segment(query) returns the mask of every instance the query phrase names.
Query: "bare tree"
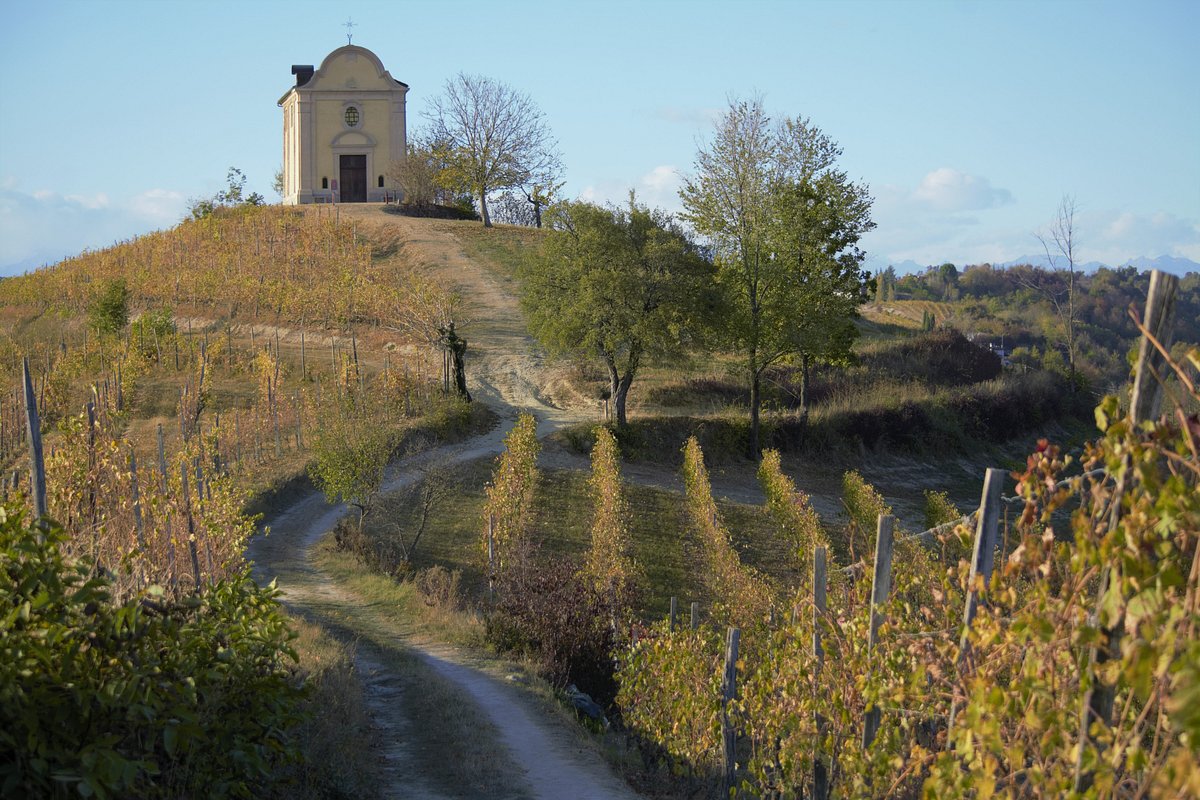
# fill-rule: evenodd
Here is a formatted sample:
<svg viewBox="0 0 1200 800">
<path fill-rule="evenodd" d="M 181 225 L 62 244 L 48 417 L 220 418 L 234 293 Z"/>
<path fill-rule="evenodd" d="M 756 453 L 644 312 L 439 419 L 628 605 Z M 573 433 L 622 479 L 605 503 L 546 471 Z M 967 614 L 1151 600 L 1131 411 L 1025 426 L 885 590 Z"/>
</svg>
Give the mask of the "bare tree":
<svg viewBox="0 0 1200 800">
<path fill-rule="evenodd" d="M 1038 281 L 1033 277 L 1036 273 L 1031 272 L 1029 278 L 1017 278 L 1020 282 L 1044 295 L 1053 307 L 1064 329 L 1069 374 L 1073 387 L 1076 370 L 1076 288 L 1077 276 L 1076 253 L 1077 246 L 1075 222 L 1077 207 L 1074 196 L 1064 195 L 1053 219 L 1048 228 L 1034 234 L 1042 246 L 1051 272 L 1063 278 L 1063 283 Z"/>
<path fill-rule="evenodd" d="M 415 556 L 420 541 L 427 530 L 434 514 L 453 497 L 458 487 L 454 471 L 446 460 L 435 460 L 420 468 L 420 478 L 408 486 L 401 497 L 403 503 L 412 509 L 412 516 L 407 525 L 389 521 L 386 528 L 399 551 L 401 560 L 411 564 Z M 408 458 L 414 454 L 410 450 Z"/>
<path fill-rule="evenodd" d="M 486 200 L 490 192 L 538 184 L 550 184 L 561 170 L 561 162 L 543 113 L 528 96 L 487 77 L 460 73 L 447 81 L 443 94 L 433 100 L 429 118 L 433 127 L 433 137 L 449 146 L 449 167 L 447 174 L 455 184 L 479 200 L 481 218 L 486 227 L 492 226 Z"/>
</svg>

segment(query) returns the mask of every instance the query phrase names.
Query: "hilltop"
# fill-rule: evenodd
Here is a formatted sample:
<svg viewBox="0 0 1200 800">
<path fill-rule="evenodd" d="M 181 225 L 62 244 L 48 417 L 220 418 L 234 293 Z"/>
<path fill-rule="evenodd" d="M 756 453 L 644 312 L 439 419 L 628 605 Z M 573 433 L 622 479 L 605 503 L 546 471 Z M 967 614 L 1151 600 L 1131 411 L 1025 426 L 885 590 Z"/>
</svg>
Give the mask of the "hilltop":
<svg viewBox="0 0 1200 800">
<path fill-rule="evenodd" d="M 605 376 L 584 359 L 550 361 L 528 335 L 519 303 L 521 262 L 544 234 L 532 229 L 400 216 L 379 205 L 235 209 L 0 284 L 4 383 L 15 385 L 22 353 L 30 356 L 51 450 L 52 514 L 106 534 L 95 545 L 109 564 L 125 558 L 135 542 L 128 455 L 161 479 L 141 484 L 147 503 L 179 520 L 195 513 L 199 535 L 189 564 L 185 537 L 151 518 L 144 561 L 152 577 L 181 594 L 239 563 L 246 544 L 260 584 L 277 579 L 303 633 L 300 665 L 316 674 L 317 703 L 341 709 L 303 735 L 317 764 L 355 763 L 356 777 L 311 774 L 306 780 L 353 794 L 371 783 L 424 796 L 489 796 L 489 787 L 556 786 L 555 780 L 615 786 L 592 756 L 530 749 L 524 743 L 576 736 L 500 675 L 543 674 L 560 690 L 568 677 L 606 703 L 614 699 L 613 675 L 596 674 L 587 644 L 571 638 L 589 627 L 522 633 L 519 605 L 496 617 L 479 538 L 495 514 L 496 456 L 512 449 L 509 430 L 522 410 L 536 415 L 524 523 L 539 565 L 520 591 L 587 608 L 572 565 L 588 557 L 595 490 L 588 459 L 604 416 Z M 839 565 L 852 564 L 870 544 L 866 519 L 892 512 L 907 531 L 950 520 L 977 503 L 984 466 L 1021 468 L 1037 437 L 1079 442 L 1090 432 L 1094 393 L 1133 338 L 1119 304 L 1136 300 L 1145 282 L 1135 271 L 1099 272 L 1080 285 L 1083 358 L 1073 383 L 1061 358 L 1061 336 L 1047 295 L 1015 280 L 1020 270 L 969 270 L 951 279 L 939 269 L 881 286 L 856 322 L 860 336 L 849 365 L 778 365 L 766 375 L 764 441 Z M 639 379 L 628 428 L 616 431 L 632 556 L 645 579 L 631 612 L 646 620 L 667 614 L 672 596 L 696 601 L 707 624 L 726 612 L 712 574 L 714 541 L 768 593 L 805 582 L 807 573 L 769 501 L 772 490 L 743 448 L 748 398 L 729 355 L 713 352 L 654 366 Z M 394 463 L 367 497 L 344 488 L 340 500 L 362 508 L 358 518 L 314 489 L 312 465 L 337 441 L 377 437 Z M 466 341 L 470 408 L 447 391 L 438 328 L 451 318 Z M 0 447 L 5 473 L 23 462 L 13 395 L 4 395 Z M 683 490 L 702 451 L 712 530 L 706 534 Z M 379 730 L 429 730 L 444 758 L 426 758 L 403 736 L 373 751 Z M 1181 340 L 1193 335 L 1196 284 L 1185 281 L 1180 297 Z M 265 512 L 272 535 L 260 536 L 239 508 Z M 197 477 L 195 508 L 175 476 Z M 542 636 L 582 657 L 539 651 Z M 523 668 L 496 658 L 496 650 L 529 658 Z M 641 786 L 662 780 L 624 764 Z"/>
</svg>

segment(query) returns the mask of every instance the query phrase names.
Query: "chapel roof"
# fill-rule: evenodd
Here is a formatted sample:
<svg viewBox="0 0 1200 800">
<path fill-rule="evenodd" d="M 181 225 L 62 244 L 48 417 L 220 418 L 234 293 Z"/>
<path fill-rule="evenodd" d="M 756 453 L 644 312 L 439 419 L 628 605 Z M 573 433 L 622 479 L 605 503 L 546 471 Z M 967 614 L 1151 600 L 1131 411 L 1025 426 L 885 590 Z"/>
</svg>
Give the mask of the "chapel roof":
<svg viewBox="0 0 1200 800">
<path fill-rule="evenodd" d="M 323 71 L 336 59 L 346 55 L 362 56 L 370 60 L 376 68 L 380 77 L 387 81 L 405 89 L 410 88 L 407 84 L 392 77 L 376 54 L 364 47 L 349 44 L 338 48 L 328 54 L 321 63 L 320 67 L 314 70 L 313 65 L 292 65 L 291 73 L 296 76 L 296 83 L 279 99 L 278 104 L 282 106 L 289 94 L 298 89 L 303 88 L 319 80 Z"/>
</svg>

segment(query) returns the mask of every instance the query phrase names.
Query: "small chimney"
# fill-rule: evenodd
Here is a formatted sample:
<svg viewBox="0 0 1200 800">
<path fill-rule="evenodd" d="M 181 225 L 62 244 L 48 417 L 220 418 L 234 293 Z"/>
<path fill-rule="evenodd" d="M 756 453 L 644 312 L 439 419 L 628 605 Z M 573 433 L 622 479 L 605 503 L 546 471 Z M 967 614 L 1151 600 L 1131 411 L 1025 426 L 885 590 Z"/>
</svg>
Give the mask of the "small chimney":
<svg viewBox="0 0 1200 800">
<path fill-rule="evenodd" d="M 296 87 L 304 86 L 312 77 L 314 73 L 314 67 L 311 65 L 292 65 L 291 70 L 292 74 L 296 76 Z"/>
</svg>

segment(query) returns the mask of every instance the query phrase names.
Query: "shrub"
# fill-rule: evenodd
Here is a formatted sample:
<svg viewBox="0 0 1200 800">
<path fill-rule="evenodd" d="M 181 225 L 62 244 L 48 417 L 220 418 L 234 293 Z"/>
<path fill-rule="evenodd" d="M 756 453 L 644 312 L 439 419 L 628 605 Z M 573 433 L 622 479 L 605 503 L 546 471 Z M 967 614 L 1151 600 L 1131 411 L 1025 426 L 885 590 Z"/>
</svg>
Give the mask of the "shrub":
<svg viewBox="0 0 1200 800">
<path fill-rule="evenodd" d="M 417 590 L 422 596 L 426 605 L 444 610 L 455 610 L 460 607 L 462 600 L 460 593 L 460 586 L 462 575 L 461 570 L 449 570 L 439 565 L 435 565 L 417 573 L 414 580 Z"/>
<path fill-rule="evenodd" d="M 610 623 L 608 600 L 582 577 L 577 566 L 567 559 L 537 560 L 527 556 L 507 571 L 498 589 L 498 605 L 487 619 L 487 638 L 497 649 L 530 657 L 537 663 L 540 674 L 556 687 L 562 688 L 572 683 L 604 705 L 611 703 L 617 693 L 614 672 L 614 644 L 616 633 Z"/>
<path fill-rule="evenodd" d="M 696 439 L 692 436 L 684 447 L 683 475 L 685 487 L 687 513 L 701 546 L 706 584 L 714 598 L 714 616 L 723 622 L 745 629 L 764 625 L 772 612 L 773 588 L 766 576 L 742 562 L 721 519 L 711 492 L 711 487 L 703 453 Z"/>
<path fill-rule="evenodd" d="M 101 333 L 114 333 L 123 329 L 128 322 L 129 312 L 128 308 L 130 293 L 123 279 L 111 279 L 103 283 L 89 305 L 89 320 L 92 328 Z"/>
<path fill-rule="evenodd" d="M 494 549 L 494 564 L 488 564 L 498 577 L 511 567 L 518 556 L 526 552 L 524 540 L 538 477 L 536 462 L 540 447 L 536 431 L 536 420 L 531 414 L 522 413 L 504 441 L 506 449 L 497 460 L 491 484 L 486 488 L 487 501 L 484 508 L 481 547 L 484 558 L 489 558 L 489 548 Z"/>
<path fill-rule="evenodd" d="M 286 731 L 299 721 L 298 703 L 303 691 L 291 680 L 287 662 L 296 658 L 288 643 L 292 636 L 272 587 L 259 588 L 245 572 L 209 586 L 178 603 L 166 603 L 157 587 L 118 606 L 110 602 L 110 579 L 96 576 L 89 561 L 67 562 L 61 551 L 68 538 L 60 527 L 41 522 L 29 526 L 13 508 L 0 507 L 0 755 L 0 794 L 30 796 L 249 797 L 268 784 L 276 766 L 295 757 L 296 750 Z"/>
</svg>

